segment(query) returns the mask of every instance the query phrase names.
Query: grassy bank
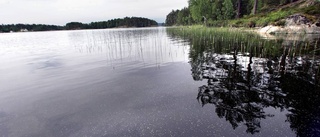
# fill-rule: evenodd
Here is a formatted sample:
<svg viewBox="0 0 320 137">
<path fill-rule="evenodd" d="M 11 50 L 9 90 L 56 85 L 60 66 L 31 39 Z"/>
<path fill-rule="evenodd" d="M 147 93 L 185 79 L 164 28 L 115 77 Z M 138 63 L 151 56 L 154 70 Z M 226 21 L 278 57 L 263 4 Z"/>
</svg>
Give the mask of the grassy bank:
<svg viewBox="0 0 320 137">
<path fill-rule="evenodd" d="M 281 26 L 285 25 L 285 21 L 284 19 L 291 15 L 299 13 L 305 16 L 313 23 L 320 20 L 320 12 L 319 8 L 320 6 L 320 2 L 317 2 L 317 3 L 313 5 L 306 6 L 302 5 L 307 3 L 301 2 L 300 3 L 296 3 L 289 5 L 282 6 L 276 7 L 265 7 L 265 8 L 262 12 L 255 15 L 244 16 L 243 18 L 231 20 L 227 20 L 211 21 L 207 22 L 208 26 L 221 27 L 221 26 L 234 27 L 251 27 L 249 26 L 263 27 L 268 25 L 272 25 Z"/>
</svg>

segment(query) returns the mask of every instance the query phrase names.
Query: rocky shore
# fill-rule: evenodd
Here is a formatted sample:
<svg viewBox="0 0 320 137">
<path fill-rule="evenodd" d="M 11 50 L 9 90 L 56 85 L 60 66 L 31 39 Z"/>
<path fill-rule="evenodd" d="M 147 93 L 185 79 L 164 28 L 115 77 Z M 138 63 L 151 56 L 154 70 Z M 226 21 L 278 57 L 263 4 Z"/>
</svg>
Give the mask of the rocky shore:
<svg viewBox="0 0 320 137">
<path fill-rule="evenodd" d="M 271 25 L 258 29 L 259 34 L 260 33 L 275 34 L 320 34 L 320 21 L 319 19 L 315 22 L 312 23 L 308 18 L 301 14 L 295 14 L 290 16 L 284 20 L 285 24 L 284 26 L 277 26 Z"/>
</svg>

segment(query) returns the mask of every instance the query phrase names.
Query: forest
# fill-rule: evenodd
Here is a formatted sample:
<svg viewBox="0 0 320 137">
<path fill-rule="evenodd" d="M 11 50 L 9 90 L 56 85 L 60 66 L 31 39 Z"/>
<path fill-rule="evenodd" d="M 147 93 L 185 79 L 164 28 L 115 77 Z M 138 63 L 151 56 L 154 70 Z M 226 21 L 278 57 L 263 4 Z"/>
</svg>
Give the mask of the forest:
<svg viewBox="0 0 320 137">
<path fill-rule="evenodd" d="M 0 26 L 0 32 L 11 32 L 28 31 L 41 31 L 58 30 L 62 30 L 65 28 L 62 26 L 53 25 L 37 24 L 10 24 L 4 25 L 5 24 L 1 25 Z"/>
<path fill-rule="evenodd" d="M 269 23 L 276 22 L 285 17 L 292 14 L 300 12 L 312 15 L 319 14 L 319 1 L 313 0 L 188 0 L 188 6 L 181 9 L 176 10 L 172 10 L 167 16 L 165 22 L 167 26 L 178 25 L 183 25 L 204 24 L 208 26 L 216 26 L 231 25 L 244 24 L 242 23 L 249 24 L 263 26 L 267 25 Z M 313 1 L 313 5 L 311 4 L 305 8 L 300 9 L 297 5 L 307 1 Z"/>
<path fill-rule="evenodd" d="M 0 25 L 0 32 L 14 32 L 33 31 L 39 31 L 60 30 L 66 30 L 87 29 L 102 29 L 107 28 L 128 27 L 147 27 L 156 26 L 159 24 L 155 21 L 150 19 L 139 17 L 124 17 L 126 18 L 111 19 L 113 20 L 87 23 L 89 24 L 78 22 L 70 22 L 68 23 L 64 26 L 53 25 L 35 24 L 14 24 Z"/>
<path fill-rule="evenodd" d="M 120 19 L 121 18 L 109 20 L 108 21 L 92 22 L 88 24 L 84 24 L 79 22 L 73 22 L 67 23 L 65 27 L 67 30 L 74 29 L 96 29 L 111 28 L 124 27 L 122 28 L 131 27 L 147 27 L 156 26 L 159 24 L 155 21 L 150 19 L 138 17 L 127 17 Z"/>
</svg>

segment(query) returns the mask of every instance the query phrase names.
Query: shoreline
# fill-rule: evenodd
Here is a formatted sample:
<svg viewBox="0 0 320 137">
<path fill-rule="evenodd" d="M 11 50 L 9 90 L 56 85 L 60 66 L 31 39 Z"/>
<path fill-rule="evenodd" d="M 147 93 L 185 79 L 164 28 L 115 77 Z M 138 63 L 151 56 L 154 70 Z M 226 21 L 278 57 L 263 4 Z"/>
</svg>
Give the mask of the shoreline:
<svg viewBox="0 0 320 137">
<path fill-rule="evenodd" d="M 268 25 L 268 26 L 260 28 L 256 30 L 258 33 L 273 34 L 320 34 L 320 27 L 318 27 L 314 25 L 296 25 L 282 26 L 278 26 Z"/>
<path fill-rule="evenodd" d="M 62 31 L 76 31 L 91 30 L 102 30 L 117 29 L 132 29 L 137 28 L 135 29 L 146 28 L 151 28 L 160 27 L 164 27 L 162 26 L 149 26 L 145 27 L 119 27 L 109 28 L 105 28 L 89 29 L 69 29 L 53 30 L 37 31 L 25 31 L 9 32 L 0 32 L 0 34 L 4 34 L 17 33 L 23 33 L 38 32 L 47 32 Z"/>
</svg>

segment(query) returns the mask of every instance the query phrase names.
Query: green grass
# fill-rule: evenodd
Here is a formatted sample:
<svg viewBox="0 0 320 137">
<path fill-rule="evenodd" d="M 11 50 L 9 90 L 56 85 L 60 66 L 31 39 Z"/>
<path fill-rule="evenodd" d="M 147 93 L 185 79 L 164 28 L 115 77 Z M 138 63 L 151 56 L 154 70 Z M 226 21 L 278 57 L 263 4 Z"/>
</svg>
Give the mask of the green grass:
<svg viewBox="0 0 320 137">
<path fill-rule="evenodd" d="M 250 23 L 254 23 L 256 27 L 263 27 L 271 24 L 275 25 L 283 19 L 293 14 L 298 13 L 298 11 L 294 9 L 290 9 L 292 10 L 280 10 L 266 14 L 262 13 L 241 18 L 241 19 L 230 20 L 228 24 L 229 26 L 236 27 L 250 27 L 248 26 Z M 285 25 L 282 23 L 278 24 L 281 25 Z"/>
</svg>

